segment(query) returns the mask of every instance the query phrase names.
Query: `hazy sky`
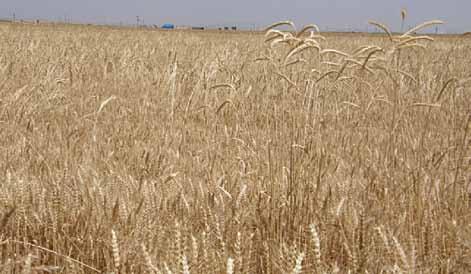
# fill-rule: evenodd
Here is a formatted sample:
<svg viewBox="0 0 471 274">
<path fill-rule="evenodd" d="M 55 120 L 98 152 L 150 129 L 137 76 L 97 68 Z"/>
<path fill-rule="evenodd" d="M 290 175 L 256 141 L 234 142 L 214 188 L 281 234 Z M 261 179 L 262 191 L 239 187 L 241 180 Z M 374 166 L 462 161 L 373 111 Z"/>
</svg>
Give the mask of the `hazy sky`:
<svg viewBox="0 0 471 274">
<path fill-rule="evenodd" d="M 145 24 L 161 24 L 167 22 L 183 25 L 229 25 L 236 24 L 246 26 L 264 26 L 276 21 L 289 19 L 294 21 L 298 26 L 309 23 L 316 23 L 323 29 L 344 29 L 351 27 L 360 30 L 366 30 L 368 20 L 372 19 L 386 23 L 394 29 L 398 30 L 400 26 L 400 8 L 407 8 L 409 16 L 406 25 L 413 25 L 424 20 L 441 19 L 448 23 L 439 30 L 459 32 L 471 30 L 471 0 L 337 0 L 283 0 L 274 0 L 270 1 L 258 0 L 234 0 L 230 1 L 216 0 L 204 0 L 194 1 L 172 0 L 167 1 L 155 0 L 136 0 L 132 1 L 114 0 L 0 0 L 0 17 L 12 18 L 14 12 L 17 18 L 62 20 L 66 18 L 71 21 L 101 23 L 116 23 L 135 24 L 137 14 L 144 20 Z"/>
</svg>

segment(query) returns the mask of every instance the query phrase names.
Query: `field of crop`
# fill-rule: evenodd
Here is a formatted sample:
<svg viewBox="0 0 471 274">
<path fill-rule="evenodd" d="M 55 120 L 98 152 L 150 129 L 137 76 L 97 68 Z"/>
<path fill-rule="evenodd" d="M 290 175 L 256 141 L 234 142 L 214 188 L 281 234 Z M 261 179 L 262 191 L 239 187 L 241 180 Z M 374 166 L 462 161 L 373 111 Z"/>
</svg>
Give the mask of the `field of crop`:
<svg viewBox="0 0 471 274">
<path fill-rule="evenodd" d="M 426 37 L 413 31 L 404 35 L 328 34 L 320 36 L 314 25 L 298 33 L 275 30 L 291 28 L 287 22 L 264 33 L 171 31 L 85 26 L 0 24 L 0 273 L 269 273 L 466 273 L 471 267 L 471 36 L 444 36 Z"/>
</svg>

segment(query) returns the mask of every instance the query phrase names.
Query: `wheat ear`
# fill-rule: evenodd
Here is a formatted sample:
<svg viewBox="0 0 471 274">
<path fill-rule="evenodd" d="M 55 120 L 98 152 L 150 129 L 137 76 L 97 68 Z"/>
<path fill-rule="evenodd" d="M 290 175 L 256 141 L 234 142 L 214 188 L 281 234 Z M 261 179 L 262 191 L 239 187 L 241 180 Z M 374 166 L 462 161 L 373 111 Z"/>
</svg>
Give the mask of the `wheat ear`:
<svg viewBox="0 0 471 274">
<path fill-rule="evenodd" d="M 402 9 L 401 12 L 401 19 L 404 21 L 406 19 L 407 15 L 407 10 L 406 9 Z"/>
<path fill-rule="evenodd" d="M 141 245 L 141 246 L 144 258 L 146 263 L 147 269 L 150 273 L 154 273 L 161 274 L 161 271 L 152 263 L 152 259 L 151 259 L 150 255 L 146 249 L 144 244 Z"/>
<path fill-rule="evenodd" d="M 344 52 L 338 50 L 332 49 L 323 49 L 325 50 L 321 50 L 320 53 L 322 55 L 330 53 L 332 53 L 345 57 L 350 57 L 350 55 Z"/>
<path fill-rule="evenodd" d="M 116 273 L 119 273 L 120 265 L 120 258 L 118 242 L 116 234 L 114 230 L 111 230 L 112 237 L 111 242 L 112 249 L 112 253 L 114 264 L 114 266 Z"/>
<path fill-rule="evenodd" d="M 227 269 L 226 273 L 229 274 L 233 274 L 234 272 L 234 261 L 233 259 L 229 257 L 227 261 L 227 267 L 226 271 Z"/>
<path fill-rule="evenodd" d="M 387 26 L 381 23 L 373 21 L 369 21 L 368 23 L 377 27 L 383 30 L 388 36 L 391 42 L 393 42 L 393 38 L 392 34 Z"/>
<path fill-rule="evenodd" d="M 186 255 L 183 255 L 181 259 L 182 269 L 182 273 L 185 274 L 190 274 L 189 265 L 188 260 Z"/>
<path fill-rule="evenodd" d="M 428 21 L 421 24 L 411 29 L 402 35 L 401 34 L 401 38 L 405 37 L 424 28 L 434 25 L 437 25 L 444 24 L 444 22 L 440 20 L 431 20 L 433 21 Z"/>
<path fill-rule="evenodd" d="M 294 268 L 292 272 L 294 274 L 300 274 L 302 271 L 302 263 L 304 259 L 305 254 L 304 253 L 300 253 L 297 257 L 296 259 L 296 263 Z"/>
<path fill-rule="evenodd" d="M 317 230 L 315 225 L 313 224 L 310 225 L 310 229 L 314 250 L 313 248 L 315 262 L 318 267 L 320 267 L 321 263 L 321 253 L 320 238 Z"/>
<path fill-rule="evenodd" d="M 318 26 L 314 24 L 309 24 L 311 25 L 307 25 L 296 34 L 296 37 L 300 37 L 302 34 L 311 29 L 312 29 L 319 33 L 320 31 Z"/>
<path fill-rule="evenodd" d="M 403 41 L 397 44 L 396 47 L 398 48 L 402 46 L 411 43 L 409 42 L 413 42 L 421 40 L 434 41 L 434 39 L 428 36 L 416 36 L 418 37 L 413 37 L 406 39 Z"/>
<path fill-rule="evenodd" d="M 286 25 L 287 25 L 291 26 L 294 31 L 296 28 L 293 22 L 289 21 L 280 21 L 278 22 L 277 22 L 269 26 L 264 29 L 264 32 L 266 32 L 270 30 L 279 26 Z"/>
<path fill-rule="evenodd" d="M 290 57 L 291 57 L 296 54 L 301 53 L 301 52 L 310 48 L 315 48 L 319 50 L 321 49 L 319 47 L 315 45 L 301 44 L 300 46 L 296 47 L 289 51 L 284 60 L 285 65 L 286 64 Z"/>
</svg>

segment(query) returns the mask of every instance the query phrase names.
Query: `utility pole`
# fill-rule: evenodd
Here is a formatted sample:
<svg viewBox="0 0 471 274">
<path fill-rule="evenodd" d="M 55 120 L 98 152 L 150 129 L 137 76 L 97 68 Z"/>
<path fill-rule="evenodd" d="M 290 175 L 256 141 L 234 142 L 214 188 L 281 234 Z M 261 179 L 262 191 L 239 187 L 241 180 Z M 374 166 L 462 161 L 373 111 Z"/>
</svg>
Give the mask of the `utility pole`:
<svg viewBox="0 0 471 274">
<path fill-rule="evenodd" d="M 14 12 L 13 14 L 13 22 L 17 21 L 16 20 L 16 16 Z"/>
<path fill-rule="evenodd" d="M 139 27 L 140 23 L 140 19 L 139 16 L 136 16 L 137 27 Z"/>
</svg>

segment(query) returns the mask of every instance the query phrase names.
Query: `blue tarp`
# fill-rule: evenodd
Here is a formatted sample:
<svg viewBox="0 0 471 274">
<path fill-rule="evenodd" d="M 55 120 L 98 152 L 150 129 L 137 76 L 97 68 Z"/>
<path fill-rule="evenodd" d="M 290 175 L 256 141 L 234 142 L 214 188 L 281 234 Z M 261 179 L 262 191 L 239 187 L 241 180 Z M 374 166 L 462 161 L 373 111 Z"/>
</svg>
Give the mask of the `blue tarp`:
<svg viewBox="0 0 471 274">
<path fill-rule="evenodd" d="M 164 24 L 162 26 L 163 29 L 173 29 L 176 27 L 172 24 L 168 23 Z"/>
</svg>

